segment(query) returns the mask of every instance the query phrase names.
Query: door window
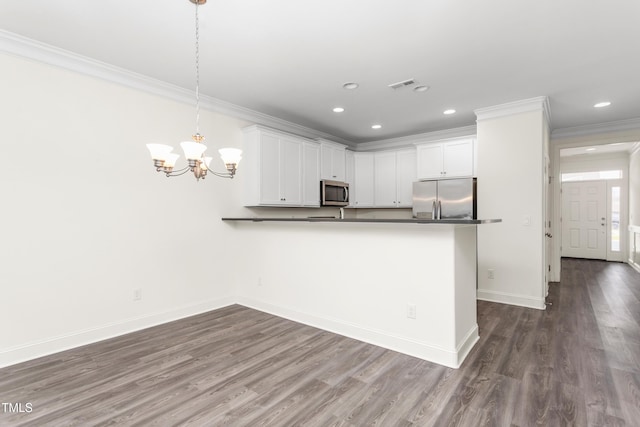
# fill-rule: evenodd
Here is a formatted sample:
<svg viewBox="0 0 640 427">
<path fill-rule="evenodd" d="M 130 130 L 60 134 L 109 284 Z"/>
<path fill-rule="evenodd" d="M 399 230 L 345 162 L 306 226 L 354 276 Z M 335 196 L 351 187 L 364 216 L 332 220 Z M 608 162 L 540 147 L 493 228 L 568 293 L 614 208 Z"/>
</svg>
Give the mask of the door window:
<svg viewBox="0 0 640 427">
<path fill-rule="evenodd" d="M 611 238 L 610 247 L 611 251 L 616 252 L 620 251 L 620 186 L 611 186 L 611 222 L 611 227 L 610 234 Z"/>
</svg>

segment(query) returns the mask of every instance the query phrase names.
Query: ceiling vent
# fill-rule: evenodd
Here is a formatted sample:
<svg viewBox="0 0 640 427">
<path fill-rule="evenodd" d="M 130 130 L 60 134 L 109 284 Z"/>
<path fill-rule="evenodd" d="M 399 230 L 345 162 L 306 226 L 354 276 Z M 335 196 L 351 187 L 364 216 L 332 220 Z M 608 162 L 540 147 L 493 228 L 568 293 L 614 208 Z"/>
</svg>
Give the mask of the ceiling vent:
<svg viewBox="0 0 640 427">
<path fill-rule="evenodd" d="M 414 79 L 409 79 L 407 80 L 398 82 L 391 84 L 387 85 L 392 89 L 397 90 L 404 87 L 411 86 L 417 83 Z"/>
</svg>

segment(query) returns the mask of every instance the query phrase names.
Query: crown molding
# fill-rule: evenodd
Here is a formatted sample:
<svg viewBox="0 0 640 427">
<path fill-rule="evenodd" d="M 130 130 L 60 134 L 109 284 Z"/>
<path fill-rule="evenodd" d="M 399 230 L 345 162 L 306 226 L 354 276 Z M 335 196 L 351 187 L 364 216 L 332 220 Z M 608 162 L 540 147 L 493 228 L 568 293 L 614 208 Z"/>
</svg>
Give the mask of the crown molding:
<svg viewBox="0 0 640 427">
<path fill-rule="evenodd" d="M 156 79 L 99 61 L 0 29 L 0 52 L 29 59 L 107 81 L 183 103 L 192 104 L 195 98 L 195 91 L 187 89 Z M 314 139 L 319 138 L 324 138 L 351 146 L 356 145 L 352 142 L 323 132 L 243 107 L 206 95 L 200 95 L 200 102 L 201 108 L 225 115 Z"/>
<path fill-rule="evenodd" d="M 638 135 L 637 138 L 640 139 L 640 117 L 631 119 L 593 124 L 556 129 L 551 132 L 551 140 L 566 139 L 577 137 L 595 135 L 629 131 L 638 131 Z"/>
<path fill-rule="evenodd" d="M 481 108 L 474 110 L 478 121 L 508 116 L 523 113 L 535 111 L 542 111 L 544 115 L 547 124 L 550 125 L 550 110 L 548 98 L 549 97 L 543 96 L 506 103 L 494 106 Z"/>
<path fill-rule="evenodd" d="M 417 134 L 394 138 L 363 143 L 357 145 L 356 151 L 378 151 L 384 149 L 396 149 L 413 147 L 416 142 L 424 142 L 439 141 L 449 139 L 455 139 L 465 137 L 476 137 L 476 125 L 462 127 L 449 129 Z"/>
</svg>

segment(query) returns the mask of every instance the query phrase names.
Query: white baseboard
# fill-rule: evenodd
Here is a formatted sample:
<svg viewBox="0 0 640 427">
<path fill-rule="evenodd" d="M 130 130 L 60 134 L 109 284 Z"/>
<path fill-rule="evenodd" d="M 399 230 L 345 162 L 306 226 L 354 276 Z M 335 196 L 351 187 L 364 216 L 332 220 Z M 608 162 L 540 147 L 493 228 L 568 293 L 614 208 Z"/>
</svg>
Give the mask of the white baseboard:
<svg viewBox="0 0 640 427">
<path fill-rule="evenodd" d="M 101 341 L 165 323 L 221 308 L 237 303 L 247 307 L 345 336 L 452 368 L 458 369 L 479 338 L 477 324 L 470 330 L 457 348 L 448 349 L 405 337 L 392 335 L 382 331 L 372 329 L 340 320 L 312 315 L 245 297 L 227 297 L 195 304 L 113 323 L 94 328 L 86 329 L 40 341 L 34 342 L 0 351 L 0 368 Z"/>
<path fill-rule="evenodd" d="M 338 319 L 317 316 L 255 300 L 248 297 L 237 297 L 237 303 L 244 306 L 334 333 L 412 356 L 449 367 L 457 369 L 478 339 L 478 329 L 477 325 L 469 332 L 461 344 L 456 348 L 448 349 L 400 336 L 391 335 L 383 331 L 375 330 Z"/>
<path fill-rule="evenodd" d="M 513 305 L 542 310 L 546 309 L 545 301 L 543 298 L 539 298 L 495 291 L 478 289 L 477 294 L 477 299 L 480 300 L 505 304 Z"/>
<path fill-rule="evenodd" d="M 0 368 L 85 345 L 122 335 L 165 323 L 235 304 L 235 297 L 226 297 L 196 304 L 179 307 L 171 310 L 146 315 L 104 325 L 99 327 L 82 330 L 40 341 L 34 342 L 0 351 Z"/>
<path fill-rule="evenodd" d="M 640 273 L 640 265 L 636 264 L 632 259 L 628 259 L 627 263 L 635 270 Z"/>
<path fill-rule="evenodd" d="M 469 331 L 461 343 L 457 347 L 458 360 L 457 367 L 461 366 L 463 362 L 466 358 L 472 349 L 475 344 L 479 341 L 479 331 L 478 326 L 476 323 L 473 328 Z"/>
</svg>

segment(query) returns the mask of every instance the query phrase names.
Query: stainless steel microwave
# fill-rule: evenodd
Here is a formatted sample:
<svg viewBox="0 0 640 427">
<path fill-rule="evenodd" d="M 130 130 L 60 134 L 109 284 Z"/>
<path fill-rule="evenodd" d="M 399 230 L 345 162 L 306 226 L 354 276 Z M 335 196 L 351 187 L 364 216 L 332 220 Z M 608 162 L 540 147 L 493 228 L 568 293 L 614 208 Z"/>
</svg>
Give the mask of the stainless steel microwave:
<svg viewBox="0 0 640 427">
<path fill-rule="evenodd" d="M 344 182 L 328 180 L 321 180 L 320 183 L 321 206 L 338 206 L 343 207 L 349 205 L 349 184 Z"/>
</svg>

